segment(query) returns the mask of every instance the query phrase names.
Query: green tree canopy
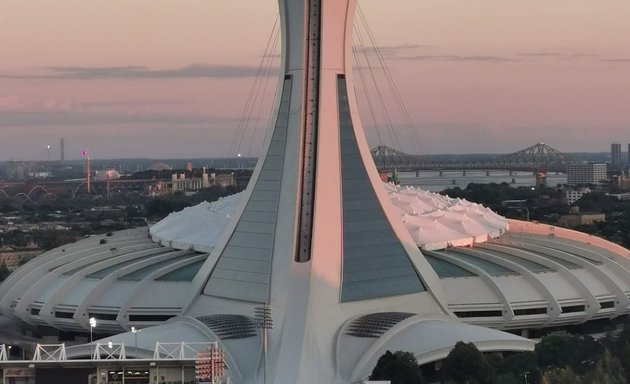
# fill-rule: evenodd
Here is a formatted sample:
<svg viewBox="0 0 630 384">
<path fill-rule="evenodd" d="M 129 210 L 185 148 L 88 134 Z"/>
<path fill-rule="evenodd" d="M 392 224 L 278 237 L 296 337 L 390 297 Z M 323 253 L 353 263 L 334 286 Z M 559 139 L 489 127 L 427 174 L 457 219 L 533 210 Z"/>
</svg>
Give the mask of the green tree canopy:
<svg viewBox="0 0 630 384">
<path fill-rule="evenodd" d="M 584 381 L 585 384 L 627 384 L 626 373 L 624 368 L 619 359 L 612 355 L 608 349 L 606 349 L 593 370 L 588 373 Z"/>
<path fill-rule="evenodd" d="M 538 366 L 537 354 L 533 352 L 523 352 L 510 355 L 497 361 L 495 367 L 497 375 L 505 375 L 510 374 L 516 377 L 519 377 L 519 383 L 523 383 L 525 373 L 527 373 L 527 382 L 530 384 L 538 384 L 542 373 Z M 501 380 L 497 377 L 496 383 L 503 383 L 505 380 Z"/>
<path fill-rule="evenodd" d="M 458 342 L 451 351 L 444 362 L 442 377 L 443 381 L 450 382 L 457 384 L 474 383 L 485 384 L 489 384 L 493 383 L 494 377 L 494 370 L 485 357 L 476 347 L 473 343 Z"/>
<path fill-rule="evenodd" d="M 0 263 L 0 282 L 4 281 L 11 273 L 11 272 L 3 261 L 3 262 Z"/>
<path fill-rule="evenodd" d="M 424 384 L 422 373 L 419 365 L 414 355 L 409 352 L 398 351 L 394 352 L 387 351 L 384 355 L 380 357 L 370 377 L 370 380 L 390 380 L 392 384 Z"/>
<path fill-rule="evenodd" d="M 559 368 L 555 367 L 557 368 L 552 368 L 544 373 L 541 380 L 541 384 L 581 384 L 581 380 L 573 371 L 570 367 L 563 368 Z"/>
<path fill-rule="evenodd" d="M 538 357 L 539 366 L 543 369 L 554 368 L 562 368 L 569 366 L 573 371 L 579 375 L 586 373 L 595 363 L 599 358 L 604 350 L 601 344 L 596 341 L 590 336 L 582 335 L 577 336 L 564 333 L 555 333 L 544 337 L 536 346 L 535 350 Z"/>
<path fill-rule="evenodd" d="M 625 343 L 620 355 L 618 355 L 620 359 L 620 361 L 624 369 L 626 376 L 626 381 L 630 383 L 630 342 L 625 342 Z"/>
</svg>

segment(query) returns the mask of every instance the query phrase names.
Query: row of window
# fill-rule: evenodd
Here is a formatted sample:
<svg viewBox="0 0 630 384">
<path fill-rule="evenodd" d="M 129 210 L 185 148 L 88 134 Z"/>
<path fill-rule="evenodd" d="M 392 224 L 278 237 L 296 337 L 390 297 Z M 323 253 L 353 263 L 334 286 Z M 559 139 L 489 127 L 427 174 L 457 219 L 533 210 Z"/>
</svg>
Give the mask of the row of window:
<svg viewBox="0 0 630 384">
<path fill-rule="evenodd" d="M 481 310 L 479 311 L 455 311 L 454 314 L 459 318 L 472 318 L 495 317 L 502 317 L 503 314 L 501 310 Z M 175 316 L 173 315 L 165 315 L 143 314 L 141 315 L 130 315 L 129 320 L 133 322 L 152 322 L 165 321 Z M 518 309 L 514 310 L 514 316 L 534 315 L 545 314 L 548 312 L 546 307 L 539 307 L 535 308 Z M 88 315 L 98 320 L 115 321 L 117 318 L 117 314 L 91 313 Z M 561 307 L 562 313 L 576 313 L 585 311 L 585 305 L 576 305 L 574 306 L 567 306 Z M 55 311 L 55 318 L 70 319 L 74 316 L 74 312 Z M 605 309 L 614 308 L 615 305 L 614 300 L 600 303 L 601 309 Z M 40 310 L 36 308 L 31 308 L 31 315 L 39 315 Z"/>
<path fill-rule="evenodd" d="M 494 317 L 500 317 L 503 315 L 501 310 L 481 310 L 479 311 L 457 311 L 453 313 L 459 318 L 471 318 Z M 515 316 L 532 315 L 546 314 L 548 311 L 546 307 L 540 307 L 536 308 L 517 309 L 513 311 Z M 575 305 L 573 306 L 567 306 L 561 307 L 561 313 L 572 313 L 585 312 L 585 305 Z M 615 304 L 614 301 L 600 302 L 601 309 L 605 309 L 614 308 Z"/>
<path fill-rule="evenodd" d="M 143 314 L 139 315 L 129 315 L 129 321 L 134 322 L 160 322 L 165 321 L 175 316 L 176 315 L 170 315 Z M 95 318 L 96 320 L 109 321 L 116 321 L 117 318 L 117 314 L 98 313 L 90 313 L 89 316 Z M 55 318 L 64 319 L 72 319 L 74 315 L 74 312 L 55 311 L 54 316 Z M 40 313 L 40 309 L 35 308 L 31 308 L 30 313 L 35 316 L 38 316 Z"/>
</svg>

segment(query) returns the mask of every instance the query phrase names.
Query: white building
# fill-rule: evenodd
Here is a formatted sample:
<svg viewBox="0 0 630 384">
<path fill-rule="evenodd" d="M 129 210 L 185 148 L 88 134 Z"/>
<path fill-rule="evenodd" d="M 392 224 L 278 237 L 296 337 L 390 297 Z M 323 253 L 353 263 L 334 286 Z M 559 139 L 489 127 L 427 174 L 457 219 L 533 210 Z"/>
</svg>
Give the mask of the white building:
<svg viewBox="0 0 630 384">
<path fill-rule="evenodd" d="M 187 179 L 185 173 L 173 173 L 171 181 L 172 189 L 173 194 L 178 191 L 197 191 L 201 189 L 210 187 L 211 183 L 209 176 L 205 167 L 202 170 L 202 177 L 198 178 L 192 177 Z"/>
<path fill-rule="evenodd" d="M 565 193 L 565 197 L 568 205 L 572 205 L 580 199 L 586 194 L 590 193 L 591 192 L 590 188 L 579 188 L 581 189 L 576 189 L 566 190 Z"/>
<path fill-rule="evenodd" d="M 174 193 L 180 191 L 188 192 L 189 191 L 198 191 L 201 189 L 207 188 L 214 185 L 219 185 L 225 187 L 237 184 L 233 173 L 227 174 L 220 174 L 212 173 L 208 174 L 206 167 L 203 167 L 201 177 L 193 177 L 187 178 L 185 173 L 173 173 L 171 181 L 171 191 Z"/>
<path fill-rule="evenodd" d="M 592 163 L 587 163 L 585 164 L 569 164 L 567 167 L 567 184 L 572 185 L 598 183 L 607 180 L 607 168 L 605 163 L 600 164 Z"/>
</svg>

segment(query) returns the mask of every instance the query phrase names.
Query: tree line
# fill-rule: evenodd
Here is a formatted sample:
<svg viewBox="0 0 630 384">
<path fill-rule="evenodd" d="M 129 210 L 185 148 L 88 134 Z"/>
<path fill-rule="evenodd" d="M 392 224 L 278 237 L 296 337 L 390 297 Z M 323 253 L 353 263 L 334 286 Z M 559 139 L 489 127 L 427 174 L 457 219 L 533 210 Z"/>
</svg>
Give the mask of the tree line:
<svg viewBox="0 0 630 384">
<path fill-rule="evenodd" d="M 458 342 L 444 361 L 437 377 L 426 378 L 413 353 L 401 351 L 393 352 L 387 351 L 378 361 L 370 377 L 371 380 L 390 380 L 392 384 L 424 384 L 429 380 L 433 382 L 437 380 L 445 384 L 630 384 L 630 326 L 626 326 L 623 331 L 616 333 L 610 332 L 599 340 L 587 335 L 576 335 L 560 332 L 543 337 L 532 352 L 509 353 L 504 356 L 497 354 L 483 354 L 471 343 Z"/>
</svg>

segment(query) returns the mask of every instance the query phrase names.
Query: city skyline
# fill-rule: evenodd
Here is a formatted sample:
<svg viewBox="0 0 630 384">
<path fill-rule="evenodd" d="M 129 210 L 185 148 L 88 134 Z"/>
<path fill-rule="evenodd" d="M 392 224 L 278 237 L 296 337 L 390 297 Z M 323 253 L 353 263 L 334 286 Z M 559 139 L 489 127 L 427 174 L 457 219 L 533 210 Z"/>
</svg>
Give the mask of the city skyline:
<svg viewBox="0 0 630 384">
<path fill-rule="evenodd" d="M 66 138 L 66 159 L 77 159 L 86 147 L 95 158 L 136 157 L 219 157 L 232 155 L 228 151 L 278 10 L 275 1 L 191 2 L 143 1 L 121 4 L 99 1 L 89 4 L 76 0 L 53 4 L 9 0 L 0 4 L 0 113 L 0 160 L 46 160 L 48 144 L 55 159 L 59 157 L 59 138 Z M 541 140 L 564 152 L 606 152 L 612 141 L 629 142 L 625 135 L 630 122 L 624 103 L 629 99 L 630 49 L 625 40 L 630 31 L 630 5 L 617 0 L 594 4 L 585 0 L 510 4 L 494 0 L 478 4 L 460 4 L 454 1 L 424 1 L 400 0 L 394 8 L 376 0 L 363 0 L 361 4 L 422 140 L 420 148 L 401 148 L 422 153 L 511 153 Z M 266 120 L 252 124 L 259 133 L 246 139 L 256 144 L 262 140 Z M 368 119 L 364 120 L 371 145 L 379 145 Z M 256 145 L 245 144 L 242 152 L 258 156 Z"/>
</svg>

